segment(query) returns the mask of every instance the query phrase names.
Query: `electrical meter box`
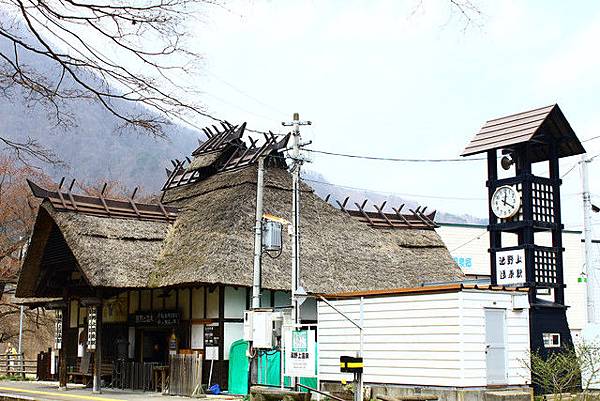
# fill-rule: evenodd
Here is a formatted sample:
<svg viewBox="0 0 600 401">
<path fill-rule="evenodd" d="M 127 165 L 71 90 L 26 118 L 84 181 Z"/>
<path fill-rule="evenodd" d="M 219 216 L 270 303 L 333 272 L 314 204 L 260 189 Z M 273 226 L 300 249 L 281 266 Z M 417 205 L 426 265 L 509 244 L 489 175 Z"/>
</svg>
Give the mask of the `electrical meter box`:
<svg viewBox="0 0 600 401">
<path fill-rule="evenodd" d="M 273 349 L 273 312 L 270 310 L 251 310 L 249 311 L 245 311 L 244 316 L 244 340 L 253 342 L 252 343 L 253 348 L 262 349 Z"/>
<path fill-rule="evenodd" d="M 519 310 L 528 309 L 529 307 L 529 300 L 527 294 L 528 293 L 522 293 L 518 294 L 512 295 L 512 305 L 514 310 Z"/>
</svg>

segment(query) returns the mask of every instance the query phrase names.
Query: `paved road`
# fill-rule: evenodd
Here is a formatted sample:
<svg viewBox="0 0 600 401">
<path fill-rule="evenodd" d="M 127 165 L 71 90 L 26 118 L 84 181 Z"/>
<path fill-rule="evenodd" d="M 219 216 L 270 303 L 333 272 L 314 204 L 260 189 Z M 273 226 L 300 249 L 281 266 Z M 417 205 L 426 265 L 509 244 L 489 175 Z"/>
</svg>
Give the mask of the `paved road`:
<svg viewBox="0 0 600 401">
<path fill-rule="evenodd" d="M 190 398 L 171 396 L 163 396 L 159 393 L 135 391 L 127 391 L 111 389 L 103 390 L 101 394 L 93 394 L 91 390 L 78 385 L 69 385 L 67 390 L 58 390 L 58 382 L 18 381 L 0 381 L 0 400 L 15 400 L 19 399 L 23 400 L 38 401 L 60 400 L 65 401 L 85 400 L 98 401 L 129 401 L 153 399 L 158 401 L 162 399 L 169 400 L 190 400 Z"/>
</svg>

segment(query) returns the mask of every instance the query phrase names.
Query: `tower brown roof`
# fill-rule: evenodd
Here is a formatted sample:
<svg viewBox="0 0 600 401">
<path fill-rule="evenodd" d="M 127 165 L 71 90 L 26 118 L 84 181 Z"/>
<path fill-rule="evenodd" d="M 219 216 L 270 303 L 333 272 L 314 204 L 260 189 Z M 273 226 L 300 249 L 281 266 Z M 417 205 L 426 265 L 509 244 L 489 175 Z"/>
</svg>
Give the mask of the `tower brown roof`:
<svg viewBox="0 0 600 401">
<path fill-rule="evenodd" d="M 468 156 L 494 149 L 505 149 L 531 142 L 529 155 L 532 162 L 548 160 L 550 156 L 550 144 L 554 142 L 558 144 L 558 157 L 565 157 L 585 153 L 585 150 L 558 105 L 554 104 L 549 106 L 531 110 L 487 121 L 462 153 L 462 156 Z"/>
</svg>

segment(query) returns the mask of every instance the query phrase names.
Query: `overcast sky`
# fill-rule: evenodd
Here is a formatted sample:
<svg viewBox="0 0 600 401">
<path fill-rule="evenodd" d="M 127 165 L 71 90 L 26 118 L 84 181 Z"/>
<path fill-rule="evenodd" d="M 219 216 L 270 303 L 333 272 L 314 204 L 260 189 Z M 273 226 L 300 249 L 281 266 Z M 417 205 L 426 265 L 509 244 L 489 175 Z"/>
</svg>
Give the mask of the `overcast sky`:
<svg viewBox="0 0 600 401">
<path fill-rule="evenodd" d="M 209 9 L 203 23 L 196 25 L 194 47 L 206 56 L 196 85 L 205 91 L 204 101 L 210 111 L 232 122 L 247 121 L 251 127 L 282 132 L 281 121 L 290 119 L 294 111 L 314 124 L 302 131 L 304 139 L 313 140 L 312 148 L 336 152 L 400 158 L 456 158 L 486 120 L 558 102 L 580 139 L 600 135 L 599 95 L 600 91 L 600 1 L 572 2 L 558 1 L 474 1 L 484 14 L 465 30 L 465 21 L 448 1 L 368 1 L 293 1 L 273 2 L 248 0 L 228 3 L 228 9 Z M 307 166 L 335 184 L 401 194 L 431 207 L 454 213 L 487 217 L 484 162 L 442 163 L 391 163 L 312 155 L 313 162 Z M 577 167 L 564 178 L 563 193 L 564 221 L 567 228 L 581 228 L 580 172 Z M 600 203 L 600 182 L 600 156 L 590 172 L 595 202 Z M 600 139 L 584 143 L 589 155 L 600 153 Z M 580 159 L 573 157 L 562 161 L 563 174 Z"/>
</svg>

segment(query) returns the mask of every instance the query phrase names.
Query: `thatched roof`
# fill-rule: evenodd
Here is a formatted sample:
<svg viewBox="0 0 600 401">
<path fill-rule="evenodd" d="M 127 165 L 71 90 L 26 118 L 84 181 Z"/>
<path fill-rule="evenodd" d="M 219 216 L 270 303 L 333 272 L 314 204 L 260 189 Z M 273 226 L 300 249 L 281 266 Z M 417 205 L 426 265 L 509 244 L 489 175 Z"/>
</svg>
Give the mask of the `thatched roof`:
<svg viewBox="0 0 600 401">
<path fill-rule="evenodd" d="M 104 199 L 73 198 L 73 194 L 39 190 L 40 197 L 47 199 L 40 208 L 30 248 L 25 260 L 17 291 L 19 297 L 60 296 L 60 288 L 47 289 L 50 285 L 80 275 L 88 286 L 118 288 L 168 287 L 190 284 L 222 284 L 240 286 L 252 286 L 254 225 L 256 196 L 257 157 L 267 157 L 264 198 L 264 212 L 291 220 L 291 177 L 279 152 L 288 139 L 277 140 L 274 135 L 266 135 L 264 144 L 260 145 L 255 141 L 248 147 L 240 147 L 239 141 L 245 125 L 238 129 L 232 126 L 214 135 L 195 152 L 190 168 L 200 168 L 204 173 L 187 173 L 180 161 L 168 180 L 162 198 L 165 205 L 142 205 L 129 200 L 123 205 Z M 349 210 L 336 208 L 318 197 L 309 186 L 301 184 L 301 283 L 308 292 L 323 293 L 413 287 L 425 282 L 456 281 L 464 277 L 431 224 L 418 225 L 393 222 L 381 211 L 376 215 L 361 209 L 359 216 Z M 263 287 L 270 289 L 290 289 L 291 255 L 290 239 L 285 235 L 282 254 L 277 258 L 263 257 Z M 423 219 L 427 216 L 413 212 L 414 219 Z M 126 210 L 116 218 L 116 210 Z M 72 266 L 71 271 L 64 270 L 64 265 Z M 228 161 L 223 161 L 222 154 L 228 155 Z M 399 220 L 405 219 L 396 211 Z"/>
<path fill-rule="evenodd" d="M 92 286 L 107 287 L 120 287 L 125 285 L 131 287 L 146 287 L 147 276 L 154 271 L 156 261 L 169 227 L 169 223 L 133 220 L 113 219 L 82 215 L 74 213 L 55 213 L 54 217 L 75 257 L 86 276 Z"/>
<path fill-rule="evenodd" d="M 404 287 L 418 285 L 423 282 L 457 280 L 463 277 L 435 230 L 419 230 L 375 229 L 353 218 L 317 197 L 308 186 L 303 184 L 301 194 L 301 218 L 302 276 L 303 285 L 309 292 L 330 292 Z M 241 171 L 217 174 L 200 183 L 167 191 L 163 201 L 179 207 L 179 216 L 166 240 L 158 262 L 160 267 L 152 278 L 151 285 L 164 286 L 197 282 L 214 282 L 244 286 L 252 285 L 253 229 L 255 214 L 256 180 L 256 166 L 251 166 Z M 265 212 L 291 220 L 291 177 L 287 171 L 277 168 L 267 169 L 264 199 Z M 273 289 L 285 289 L 290 287 L 291 255 L 290 240 L 286 238 L 281 256 L 277 259 L 263 257 L 263 287 Z"/>
<path fill-rule="evenodd" d="M 192 171 L 211 166 L 224 154 L 224 150 L 216 150 L 209 153 L 199 155 L 194 157 L 191 162 L 187 167 L 187 171 Z"/>
<path fill-rule="evenodd" d="M 167 234 L 170 224 L 166 222 L 92 216 L 70 211 L 57 211 L 49 201 L 44 201 L 39 209 L 30 247 L 23 264 L 17 288 L 17 297 L 30 297 L 40 295 L 38 289 L 45 284 L 42 278 L 51 273 L 43 270 L 53 268 L 57 262 L 65 265 L 72 264 L 74 269 L 82 274 L 88 284 L 93 287 L 146 287 L 148 275 L 154 271 L 157 258 L 163 241 Z M 60 293 L 51 293 L 43 296 L 60 296 Z"/>
</svg>

